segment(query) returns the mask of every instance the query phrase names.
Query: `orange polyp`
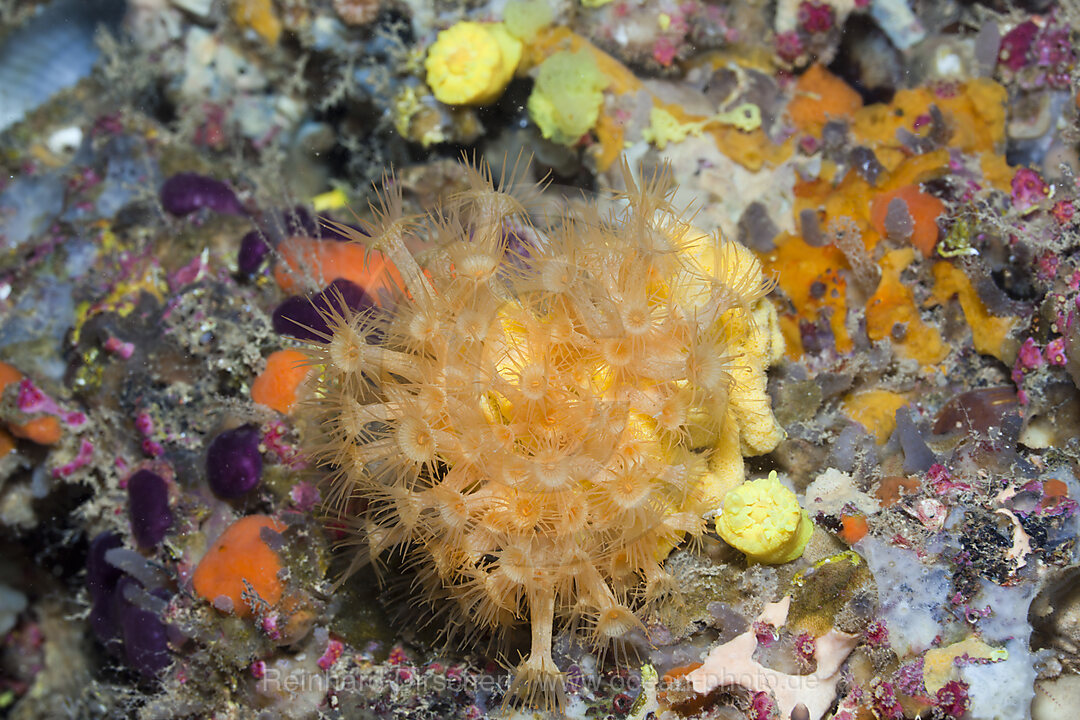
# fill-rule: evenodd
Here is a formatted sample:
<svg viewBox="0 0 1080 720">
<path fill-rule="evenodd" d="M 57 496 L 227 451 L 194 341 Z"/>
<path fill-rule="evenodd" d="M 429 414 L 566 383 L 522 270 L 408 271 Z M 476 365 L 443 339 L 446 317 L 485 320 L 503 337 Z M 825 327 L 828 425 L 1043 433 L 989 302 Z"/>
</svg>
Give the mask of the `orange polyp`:
<svg viewBox="0 0 1080 720">
<path fill-rule="evenodd" d="M 213 605 L 216 598 L 224 596 L 232 601 L 233 613 L 242 618 L 251 617 L 251 607 L 243 597 L 246 581 L 262 600 L 273 607 L 282 596 L 282 587 L 278 576 L 282 568 L 279 556 L 267 545 L 262 536 L 264 527 L 280 534 L 286 528 L 283 524 L 266 515 L 251 515 L 238 520 L 228 527 L 209 549 L 196 568 L 193 578 L 194 591 Z"/>
<path fill-rule="evenodd" d="M 298 389 L 310 370 L 310 366 L 306 364 L 307 357 L 301 352 L 293 349 L 285 349 L 273 352 L 268 358 L 265 370 L 256 377 L 251 388 L 251 395 L 254 402 L 264 405 L 284 414 L 289 414 L 297 401 Z"/>
<path fill-rule="evenodd" d="M 843 515 L 841 518 L 842 528 L 839 534 L 840 538 L 850 545 L 856 543 L 868 534 L 868 527 L 866 518 L 861 515 Z"/>
<path fill-rule="evenodd" d="M 337 278 L 347 279 L 359 286 L 376 302 L 380 302 L 380 296 L 387 293 L 393 295 L 403 287 L 402 279 L 395 266 L 383 255 L 358 243 L 316 239 L 299 236 L 286 238 L 279 246 L 281 260 L 274 272 L 275 280 L 282 289 L 288 292 L 296 291 L 301 278 L 310 275 L 320 289 Z"/>
</svg>

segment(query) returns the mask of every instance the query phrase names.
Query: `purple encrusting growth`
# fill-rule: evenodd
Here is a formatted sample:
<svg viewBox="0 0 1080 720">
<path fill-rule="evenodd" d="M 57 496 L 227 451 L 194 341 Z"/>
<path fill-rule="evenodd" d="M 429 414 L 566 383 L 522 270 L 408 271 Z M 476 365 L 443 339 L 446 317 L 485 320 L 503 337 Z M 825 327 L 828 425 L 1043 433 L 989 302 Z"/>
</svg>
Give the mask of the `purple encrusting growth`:
<svg viewBox="0 0 1080 720">
<path fill-rule="evenodd" d="M 132 534 L 140 547 L 151 548 L 163 539 L 173 521 L 173 516 L 169 507 L 168 486 L 164 478 L 149 470 L 144 469 L 136 472 L 128 479 L 129 512 Z"/>
<path fill-rule="evenodd" d="M 248 424 L 219 434 L 211 443 L 207 455 L 206 463 L 208 483 L 215 494 L 224 499 L 232 499 L 240 497 L 249 492 L 257 486 L 261 478 L 262 468 L 262 460 L 259 447 L 261 436 L 259 430 L 256 426 Z"/>
<path fill-rule="evenodd" d="M 252 276 L 260 269 L 269 254 L 270 248 L 261 232 L 257 230 L 252 230 L 242 237 L 237 259 L 237 265 L 239 273 L 244 276 Z"/>
<path fill-rule="evenodd" d="M 272 321 L 274 330 L 280 334 L 308 341 L 324 342 L 331 335 L 326 318 L 327 313 L 344 314 L 348 316 L 360 311 L 374 307 L 372 300 L 360 286 L 340 277 L 314 296 L 292 296 L 281 303 L 274 311 Z"/>
<path fill-rule="evenodd" d="M 204 207 L 226 214 L 241 215 L 247 213 L 236 195 L 228 185 L 221 181 L 195 173 L 185 172 L 176 174 L 165 181 L 160 192 L 161 201 L 166 211 L 173 215 L 182 217 Z"/>
</svg>

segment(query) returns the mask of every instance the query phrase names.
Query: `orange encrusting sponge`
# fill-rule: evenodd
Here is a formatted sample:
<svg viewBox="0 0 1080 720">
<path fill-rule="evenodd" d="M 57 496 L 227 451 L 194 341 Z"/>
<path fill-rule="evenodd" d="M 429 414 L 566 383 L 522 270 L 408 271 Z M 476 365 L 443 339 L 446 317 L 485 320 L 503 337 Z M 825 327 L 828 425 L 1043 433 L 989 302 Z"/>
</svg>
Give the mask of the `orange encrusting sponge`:
<svg viewBox="0 0 1080 720">
<path fill-rule="evenodd" d="M 298 389 L 311 369 L 304 354 L 296 349 L 282 349 L 272 353 L 267 358 L 266 368 L 253 381 L 251 389 L 252 401 L 271 408 L 283 414 L 289 414 L 298 399 Z"/>
<path fill-rule="evenodd" d="M 383 295 L 396 293 L 403 286 L 401 277 L 396 268 L 380 252 L 370 249 L 359 243 L 317 239 L 295 235 L 284 240 L 278 247 L 282 259 L 274 271 L 275 281 L 286 292 L 297 291 L 299 278 L 307 274 L 321 287 L 340 277 L 359 285 L 375 302 L 380 302 Z"/>
<path fill-rule="evenodd" d="M 251 605 L 243 596 L 246 590 L 245 580 L 260 598 L 272 607 L 281 599 L 282 586 L 278 576 L 282 568 L 279 555 L 266 544 L 261 532 L 266 528 L 278 533 L 283 532 L 286 526 L 267 515 L 252 515 L 237 520 L 222 533 L 209 549 L 196 568 L 193 578 L 194 591 L 213 605 L 222 595 L 232 601 L 233 612 L 242 619 L 252 615 Z"/>
<path fill-rule="evenodd" d="M 47 415 L 32 419 L 22 424 L 9 423 L 8 428 L 11 434 L 17 437 L 30 440 L 41 445 L 53 445 L 61 439 L 62 430 L 58 417 Z M 0 362 L 0 395 L 11 384 L 20 382 L 24 376 L 18 369 L 7 363 Z M 5 455 L 15 446 L 9 435 L 0 430 L 0 455 Z"/>
</svg>

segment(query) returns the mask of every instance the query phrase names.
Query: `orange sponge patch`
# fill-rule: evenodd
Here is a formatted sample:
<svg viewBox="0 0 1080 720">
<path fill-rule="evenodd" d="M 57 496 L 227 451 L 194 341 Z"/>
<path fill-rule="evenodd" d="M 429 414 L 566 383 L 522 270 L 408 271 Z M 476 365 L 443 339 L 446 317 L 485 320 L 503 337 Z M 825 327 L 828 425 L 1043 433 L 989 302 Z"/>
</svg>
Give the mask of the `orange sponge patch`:
<svg viewBox="0 0 1080 720">
<path fill-rule="evenodd" d="M 12 434 L 18 437 L 30 440 L 41 445 L 49 445 L 58 442 L 62 433 L 61 426 L 58 418 L 51 416 L 43 416 L 18 425 L 12 423 L 9 427 Z"/>
<path fill-rule="evenodd" d="M 8 363 L 0 362 L 0 392 L 1 394 L 8 385 L 19 382 L 23 378 L 23 374 L 17 369 Z"/>
<path fill-rule="evenodd" d="M 252 385 L 251 392 L 253 401 L 285 414 L 290 413 L 298 398 L 298 386 L 303 382 L 311 368 L 307 363 L 307 357 L 300 351 L 293 349 L 284 349 L 275 352 L 268 356 L 265 370 L 257 376 Z"/>
<path fill-rule="evenodd" d="M 384 292 L 393 293 L 404 284 L 395 266 L 379 252 L 372 250 L 357 242 L 342 242 L 331 240 L 321 240 L 298 236 L 287 238 L 278 246 L 282 261 L 275 269 L 275 280 L 282 289 L 288 292 L 296 291 L 299 278 L 308 275 L 321 287 L 339 278 L 348 280 L 363 288 L 377 303 Z"/>
<path fill-rule="evenodd" d="M 245 580 L 262 600 L 273 606 L 281 599 L 282 586 L 278 576 L 282 568 L 279 555 L 267 545 L 262 536 L 264 527 L 280 534 L 285 528 L 283 524 L 266 515 L 251 515 L 236 521 L 214 542 L 195 570 L 193 581 L 195 593 L 212 603 L 220 597 L 231 599 L 233 611 L 239 618 L 252 616 L 251 605 L 244 598 Z M 219 601 L 215 606 L 222 607 Z"/>
<path fill-rule="evenodd" d="M 794 125 L 804 133 L 819 134 L 824 125 L 832 118 L 848 118 L 862 107 L 862 100 L 859 94 L 842 79 L 831 73 L 819 64 L 814 64 L 798 79 L 794 99 L 788 104 L 788 113 Z"/>
<path fill-rule="evenodd" d="M 931 257 L 938 239 L 939 229 L 936 221 L 945 211 L 944 203 L 936 197 L 923 192 L 915 185 L 907 185 L 875 196 L 871 203 L 871 221 L 878 234 L 884 237 L 886 233 L 885 223 L 890 203 L 898 198 L 904 202 L 913 221 L 912 233 L 910 239 L 911 244 L 921 252 L 924 257 Z"/>
</svg>

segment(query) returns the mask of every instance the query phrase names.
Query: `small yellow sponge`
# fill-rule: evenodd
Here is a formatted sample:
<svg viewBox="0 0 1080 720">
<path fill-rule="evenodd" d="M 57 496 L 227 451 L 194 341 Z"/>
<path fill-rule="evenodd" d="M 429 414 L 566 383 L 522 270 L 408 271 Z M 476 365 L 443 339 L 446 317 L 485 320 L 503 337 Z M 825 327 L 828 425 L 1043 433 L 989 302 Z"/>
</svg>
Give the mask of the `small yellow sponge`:
<svg viewBox="0 0 1080 720">
<path fill-rule="evenodd" d="M 766 564 L 778 564 L 797 559 L 802 554 L 814 528 L 806 511 L 801 509 L 794 492 L 781 485 L 774 470 L 768 477 L 744 483 L 729 492 L 724 499 L 722 513 L 716 518 L 716 528 L 721 537 L 732 546 L 746 554 L 751 561 Z"/>
<path fill-rule="evenodd" d="M 483 105 L 495 101 L 501 94 L 512 77 L 521 59 L 523 48 L 521 41 L 511 35 L 502 23 L 484 23 L 462 21 L 441 32 L 429 50 L 425 64 L 428 84 L 437 100 L 448 105 Z"/>
</svg>

